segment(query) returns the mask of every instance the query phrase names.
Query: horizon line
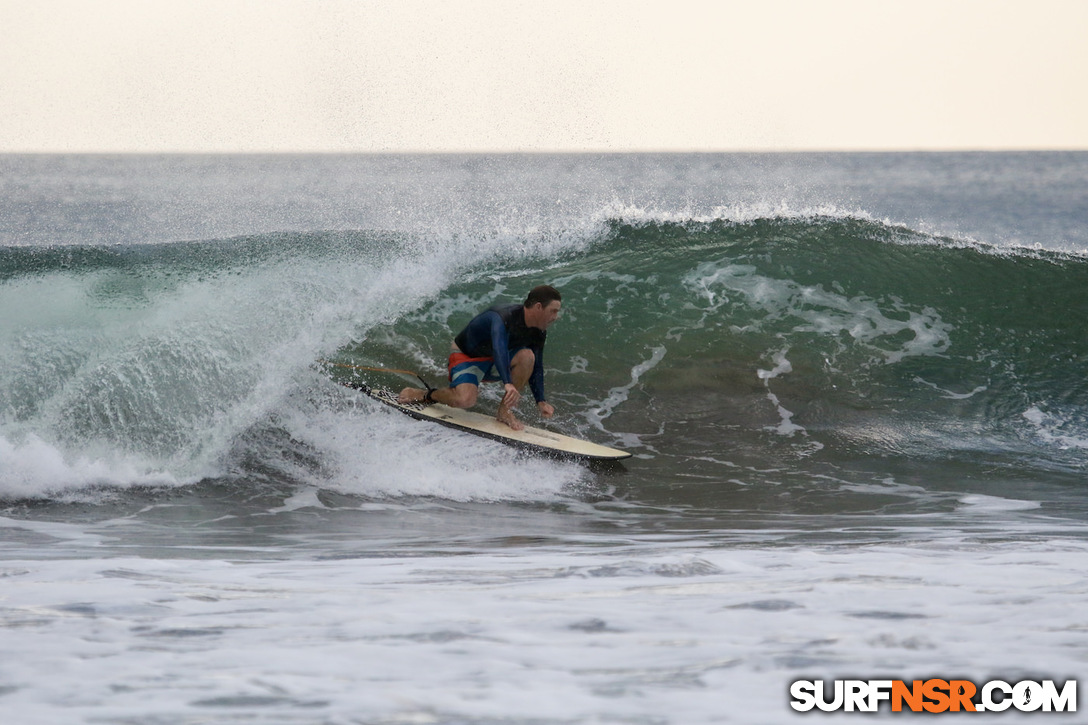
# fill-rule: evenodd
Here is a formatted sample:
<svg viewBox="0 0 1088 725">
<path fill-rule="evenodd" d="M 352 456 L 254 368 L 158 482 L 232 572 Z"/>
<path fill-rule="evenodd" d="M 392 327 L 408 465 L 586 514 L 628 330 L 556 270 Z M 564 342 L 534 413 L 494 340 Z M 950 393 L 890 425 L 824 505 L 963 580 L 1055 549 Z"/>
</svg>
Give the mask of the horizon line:
<svg viewBox="0 0 1088 725">
<path fill-rule="evenodd" d="M 417 155 L 449 156 L 520 155 L 638 155 L 817 154 L 930 154 L 953 153 L 1073 153 L 1088 152 L 1088 146 L 1025 146 L 1002 147 L 880 147 L 838 148 L 834 147 L 792 148 L 735 148 L 701 149 L 639 148 L 621 149 L 455 149 L 242 149 L 238 150 L 220 149 L 0 149 L 0 155 L 7 156 L 25 155 L 148 156 L 152 155 L 173 156 L 202 156 L 348 155 Z"/>
</svg>

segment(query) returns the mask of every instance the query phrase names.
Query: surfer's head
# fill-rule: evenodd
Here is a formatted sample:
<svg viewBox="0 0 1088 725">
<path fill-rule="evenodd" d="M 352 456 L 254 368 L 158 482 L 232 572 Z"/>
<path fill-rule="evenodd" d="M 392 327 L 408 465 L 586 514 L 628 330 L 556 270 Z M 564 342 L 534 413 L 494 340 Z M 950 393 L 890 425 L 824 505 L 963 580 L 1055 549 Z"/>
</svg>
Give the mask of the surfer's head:
<svg viewBox="0 0 1088 725">
<path fill-rule="evenodd" d="M 558 318 L 561 307 L 561 295 L 559 291 L 550 285 L 540 285 L 530 291 L 524 303 L 526 324 L 545 331 Z"/>
</svg>

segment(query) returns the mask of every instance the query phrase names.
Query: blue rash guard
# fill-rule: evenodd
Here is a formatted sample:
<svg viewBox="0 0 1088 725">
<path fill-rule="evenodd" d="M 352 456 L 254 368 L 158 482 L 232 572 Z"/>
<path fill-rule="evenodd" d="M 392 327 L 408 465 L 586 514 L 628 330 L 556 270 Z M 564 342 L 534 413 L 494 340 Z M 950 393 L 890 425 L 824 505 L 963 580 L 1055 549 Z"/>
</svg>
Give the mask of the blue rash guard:
<svg viewBox="0 0 1088 725">
<path fill-rule="evenodd" d="M 496 305 L 472 319 L 466 327 L 455 337 L 455 344 L 469 358 L 491 358 L 503 384 L 512 382 L 510 366 L 513 355 L 521 349 L 529 349 L 535 354 L 534 368 L 529 380 L 529 386 L 537 403 L 545 401 L 543 382 L 544 374 L 542 353 L 546 338 L 546 331 L 530 327 L 525 322 L 524 307 L 519 304 Z"/>
</svg>

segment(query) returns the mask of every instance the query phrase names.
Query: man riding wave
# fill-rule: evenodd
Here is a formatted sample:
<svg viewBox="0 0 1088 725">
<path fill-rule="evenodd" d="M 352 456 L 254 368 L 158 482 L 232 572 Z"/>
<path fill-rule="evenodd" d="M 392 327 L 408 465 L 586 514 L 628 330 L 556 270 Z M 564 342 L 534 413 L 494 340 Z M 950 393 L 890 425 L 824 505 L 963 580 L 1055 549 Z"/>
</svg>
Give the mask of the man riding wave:
<svg viewBox="0 0 1088 725">
<path fill-rule="evenodd" d="M 521 391 L 528 383 L 541 416 L 549 419 L 554 413 L 554 407 L 546 401 L 543 384 L 544 374 L 542 355 L 548 328 L 558 318 L 561 308 L 561 295 L 554 287 L 542 285 L 532 289 L 523 304 L 498 304 L 477 315 L 454 339 L 448 363 L 450 387 L 428 391 L 410 387 L 400 391 L 399 402 L 437 402 L 457 408 L 469 408 L 476 404 L 480 383 L 487 381 L 502 381 L 506 390 L 497 410 L 496 418 L 515 430 L 522 430 L 524 425 L 513 413 L 521 397 Z"/>
</svg>

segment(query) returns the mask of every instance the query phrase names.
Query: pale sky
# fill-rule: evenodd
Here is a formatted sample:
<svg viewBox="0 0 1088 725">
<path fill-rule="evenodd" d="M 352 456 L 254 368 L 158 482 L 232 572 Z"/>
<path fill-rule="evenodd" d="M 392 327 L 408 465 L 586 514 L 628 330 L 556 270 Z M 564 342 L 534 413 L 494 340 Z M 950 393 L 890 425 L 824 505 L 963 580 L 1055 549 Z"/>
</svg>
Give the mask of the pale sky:
<svg viewBox="0 0 1088 725">
<path fill-rule="evenodd" d="M 0 152 L 706 151 L 802 150 L 1088 149 L 1088 0 L 911 0 L 575 1 L 525 2 L 477 0 L 0 0 Z"/>
</svg>

